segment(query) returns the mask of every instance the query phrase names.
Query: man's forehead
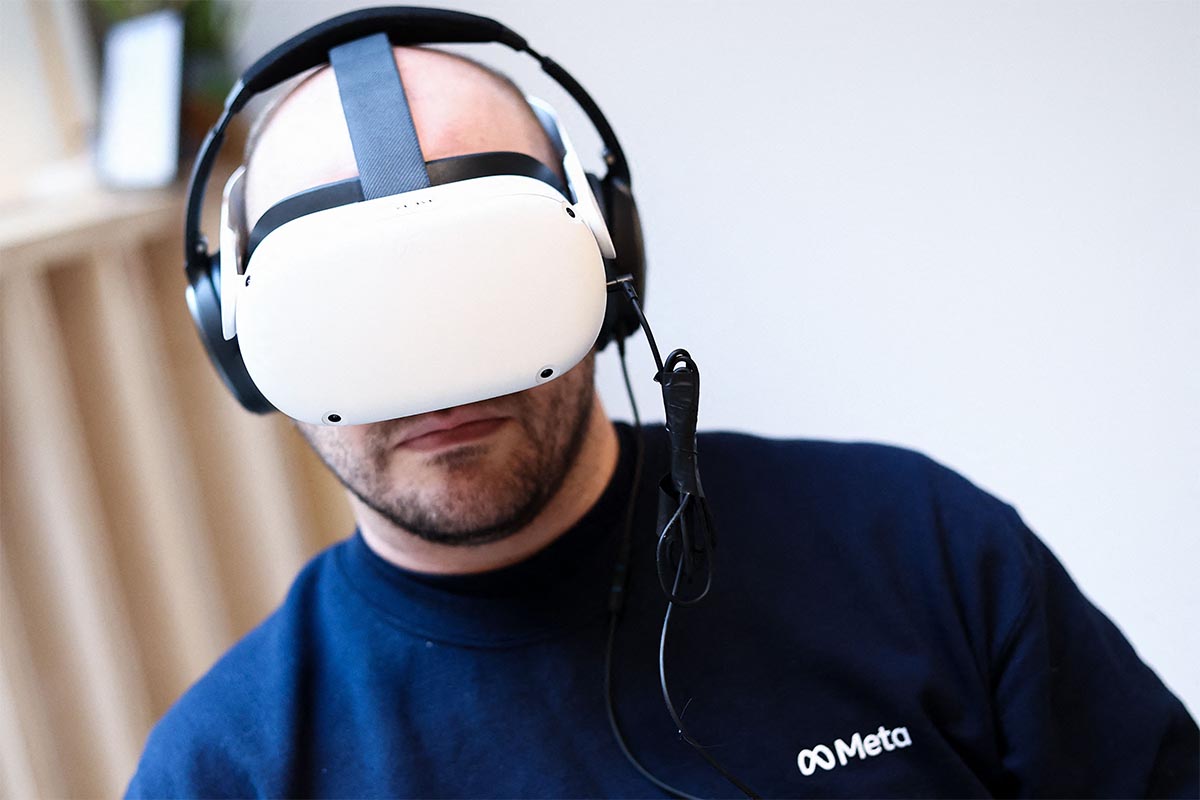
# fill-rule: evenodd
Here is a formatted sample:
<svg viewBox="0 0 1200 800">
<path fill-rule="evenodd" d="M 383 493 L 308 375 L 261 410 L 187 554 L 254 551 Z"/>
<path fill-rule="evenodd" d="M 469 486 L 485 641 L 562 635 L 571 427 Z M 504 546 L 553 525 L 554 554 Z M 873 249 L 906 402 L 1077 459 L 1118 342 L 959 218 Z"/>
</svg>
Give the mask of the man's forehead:
<svg viewBox="0 0 1200 800">
<path fill-rule="evenodd" d="M 553 167 L 555 158 L 552 148 L 519 90 L 504 78 L 467 59 L 449 53 L 423 48 L 395 48 L 396 58 L 425 160 L 498 150 L 526 153 Z M 358 175 L 333 71 L 326 66 L 310 74 L 270 108 L 252 136 L 252 145 L 247 164 L 246 199 L 248 221 L 252 224 L 272 204 L 292 194 L 323 184 Z"/>
</svg>

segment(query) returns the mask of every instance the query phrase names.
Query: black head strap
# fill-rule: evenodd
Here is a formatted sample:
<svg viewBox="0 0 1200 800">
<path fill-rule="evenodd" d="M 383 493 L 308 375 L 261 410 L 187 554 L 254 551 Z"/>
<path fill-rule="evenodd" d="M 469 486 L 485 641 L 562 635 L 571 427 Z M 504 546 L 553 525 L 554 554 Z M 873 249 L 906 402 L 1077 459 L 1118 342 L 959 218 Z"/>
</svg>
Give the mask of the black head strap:
<svg viewBox="0 0 1200 800">
<path fill-rule="evenodd" d="M 516 152 L 488 152 L 438 159 L 425 164 L 430 184 L 435 186 L 494 175 L 521 175 L 536 179 L 553 187 L 566 197 L 567 189 L 552 170 L 533 157 Z M 285 224 L 301 217 L 328 209 L 362 201 L 366 198 L 359 178 L 350 178 L 296 193 L 278 202 L 267 210 L 255 224 L 248 238 L 244 260 L 248 262 L 254 251 L 268 234 Z"/>
<path fill-rule="evenodd" d="M 329 60 L 334 72 L 365 199 L 373 199 L 429 187 L 429 179 L 408 104 L 387 34 L 378 33 L 332 48 L 329 52 Z"/>
</svg>

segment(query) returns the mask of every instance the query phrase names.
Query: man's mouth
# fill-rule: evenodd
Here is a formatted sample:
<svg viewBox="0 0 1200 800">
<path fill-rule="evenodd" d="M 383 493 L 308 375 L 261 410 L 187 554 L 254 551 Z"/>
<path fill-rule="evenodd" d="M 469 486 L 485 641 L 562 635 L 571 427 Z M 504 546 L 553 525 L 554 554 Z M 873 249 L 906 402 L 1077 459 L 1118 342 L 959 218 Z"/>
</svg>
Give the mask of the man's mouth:
<svg viewBox="0 0 1200 800">
<path fill-rule="evenodd" d="M 509 421 L 508 417 L 494 415 L 494 413 L 467 412 L 452 410 L 447 413 L 435 412 L 430 418 L 423 420 L 404 433 L 396 447 L 421 452 L 426 452 L 475 441 L 489 436 Z"/>
</svg>

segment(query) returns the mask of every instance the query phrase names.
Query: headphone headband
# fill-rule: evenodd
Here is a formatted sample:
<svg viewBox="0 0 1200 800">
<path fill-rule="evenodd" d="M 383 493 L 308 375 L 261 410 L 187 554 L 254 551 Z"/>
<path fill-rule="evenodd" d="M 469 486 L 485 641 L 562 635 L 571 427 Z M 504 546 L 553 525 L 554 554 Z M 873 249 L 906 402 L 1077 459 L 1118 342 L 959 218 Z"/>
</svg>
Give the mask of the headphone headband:
<svg viewBox="0 0 1200 800">
<path fill-rule="evenodd" d="M 465 43 L 500 43 L 520 52 L 527 49 L 527 41 L 497 21 L 484 17 L 457 11 L 416 7 L 379 7 L 354 11 L 332 18 L 294 36 L 269 51 L 246 70 L 242 78 L 242 90 L 246 98 L 270 88 L 298 73 L 327 62 L 329 49 L 375 33 L 385 33 L 393 45 Z M 235 113 L 246 100 L 242 100 L 234 108 Z"/>
<path fill-rule="evenodd" d="M 614 131 L 595 102 L 581 85 L 560 65 L 530 48 L 525 39 L 495 20 L 462 12 L 430 8 L 401 6 L 363 9 L 334 17 L 294 36 L 274 48 L 249 67 L 227 96 L 222 115 L 205 137 L 190 177 L 185 224 L 185 267 L 189 274 L 206 268 L 208 249 L 200 230 L 200 217 L 208 181 L 228 124 L 251 98 L 306 70 L 329 62 L 329 49 L 374 33 L 385 32 L 392 45 L 471 43 L 499 43 L 534 57 L 545 72 L 577 102 L 599 133 L 606 149 L 607 178 L 619 178 L 628 188 L 631 184 L 627 162 Z"/>
</svg>

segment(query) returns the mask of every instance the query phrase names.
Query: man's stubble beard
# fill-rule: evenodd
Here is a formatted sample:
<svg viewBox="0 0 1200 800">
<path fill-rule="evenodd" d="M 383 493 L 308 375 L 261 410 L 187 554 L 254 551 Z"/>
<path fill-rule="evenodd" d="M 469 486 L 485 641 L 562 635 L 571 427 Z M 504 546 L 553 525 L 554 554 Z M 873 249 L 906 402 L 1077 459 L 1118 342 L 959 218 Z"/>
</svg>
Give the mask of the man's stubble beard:
<svg viewBox="0 0 1200 800">
<path fill-rule="evenodd" d="M 368 433 L 360 455 L 351 451 L 341 439 L 311 435 L 303 426 L 299 431 L 338 480 L 369 508 L 405 532 L 434 544 L 469 547 L 499 541 L 520 531 L 540 513 L 560 489 L 583 448 L 594 403 L 594 358 L 590 355 L 571 372 L 582 371 L 581 375 L 566 374 L 544 388 L 567 390 L 549 394 L 520 396 L 520 410 L 509 420 L 521 428 L 520 442 L 503 464 L 491 465 L 486 460 L 492 446 L 484 443 L 456 447 L 427 457 L 422 468 L 445 475 L 448 484 L 435 490 L 436 497 L 426 497 L 422 489 L 409 487 L 389 476 L 393 426 L 386 422 L 376 424 Z M 579 379 L 579 387 L 570 387 L 571 378 Z M 469 476 L 475 470 L 481 471 L 474 481 Z"/>
</svg>

